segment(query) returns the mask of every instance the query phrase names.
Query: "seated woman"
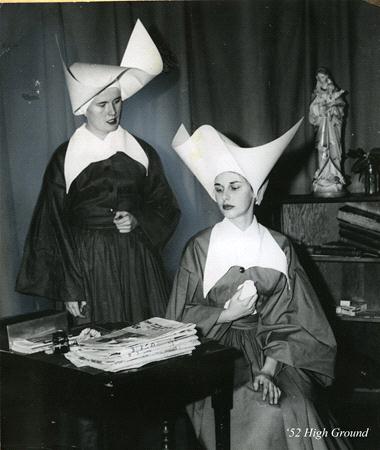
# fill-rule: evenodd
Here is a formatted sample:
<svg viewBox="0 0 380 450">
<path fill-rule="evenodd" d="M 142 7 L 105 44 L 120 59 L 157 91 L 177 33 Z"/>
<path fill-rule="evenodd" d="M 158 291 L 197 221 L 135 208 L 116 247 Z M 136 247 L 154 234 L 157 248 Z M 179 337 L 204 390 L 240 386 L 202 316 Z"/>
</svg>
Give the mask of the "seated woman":
<svg viewBox="0 0 380 450">
<path fill-rule="evenodd" d="M 316 295 L 305 274 L 290 243 L 286 237 L 259 224 L 255 217 L 255 205 L 261 201 L 269 172 L 298 129 L 300 122 L 278 139 L 258 148 L 240 148 L 210 126 L 203 126 L 190 137 L 182 126 L 173 140 L 173 147 L 217 203 L 224 220 L 192 237 L 185 250 L 175 281 L 167 312 L 167 318 L 196 323 L 201 334 L 242 351 L 246 364 L 235 383 L 233 408 L 231 414 L 231 448 L 240 450 L 257 449 L 326 449 L 349 448 L 349 444 L 331 437 L 332 422 L 323 404 L 318 406 L 318 387 L 331 384 L 333 377 L 336 342 Z M 213 414 L 210 397 L 187 408 L 197 436 L 207 449 L 215 449 Z"/>
</svg>

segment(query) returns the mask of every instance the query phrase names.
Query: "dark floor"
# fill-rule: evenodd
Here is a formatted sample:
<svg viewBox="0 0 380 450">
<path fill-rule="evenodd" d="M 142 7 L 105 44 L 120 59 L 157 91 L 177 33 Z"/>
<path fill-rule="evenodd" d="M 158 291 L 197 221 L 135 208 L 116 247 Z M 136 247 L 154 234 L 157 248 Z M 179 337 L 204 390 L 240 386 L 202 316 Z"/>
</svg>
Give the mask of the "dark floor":
<svg viewBox="0 0 380 450">
<path fill-rule="evenodd" d="M 350 440 L 355 450 L 380 450 L 380 391 L 366 392 L 365 391 L 348 394 L 341 393 L 338 399 L 332 399 L 331 406 L 336 418 L 340 429 L 346 431 L 366 431 L 368 427 L 368 437 L 353 437 Z"/>
<path fill-rule="evenodd" d="M 67 450 L 71 449 L 90 450 L 161 450 L 165 438 L 168 442 L 169 448 L 173 450 L 201 450 L 195 439 L 191 426 L 185 413 L 179 415 L 174 424 L 171 422 L 171 431 L 167 434 L 168 428 L 160 421 L 146 423 L 145 427 L 138 427 L 134 424 L 126 424 L 121 421 L 112 424 L 111 428 L 105 429 L 97 424 L 82 418 L 73 418 L 61 413 L 56 414 L 55 417 L 47 417 L 40 413 L 35 415 L 26 423 L 21 419 L 22 415 L 17 415 L 17 411 L 12 411 L 6 418 L 2 418 L 3 426 L 7 431 L 5 435 L 3 432 L 1 450 Z"/>
</svg>

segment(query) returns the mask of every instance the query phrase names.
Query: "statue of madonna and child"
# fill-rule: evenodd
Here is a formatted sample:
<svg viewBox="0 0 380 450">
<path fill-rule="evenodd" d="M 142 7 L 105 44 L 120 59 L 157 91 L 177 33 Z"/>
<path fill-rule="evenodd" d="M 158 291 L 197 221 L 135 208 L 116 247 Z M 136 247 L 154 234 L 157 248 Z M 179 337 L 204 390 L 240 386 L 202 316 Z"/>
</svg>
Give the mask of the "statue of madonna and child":
<svg viewBox="0 0 380 450">
<path fill-rule="evenodd" d="M 317 70 L 316 77 L 316 84 L 312 96 L 309 111 L 309 121 L 314 127 L 316 132 L 315 137 L 315 143 L 318 153 L 318 167 L 315 173 L 313 181 L 313 191 L 314 195 L 324 197 L 330 197 L 341 196 L 345 194 L 345 180 L 342 171 L 342 129 L 344 117 L 345 101 L 343 98 L 344 90 L 337 87 L 334 82 L 329 72 L 326 68 L 322 67 Z"/>
</svg>

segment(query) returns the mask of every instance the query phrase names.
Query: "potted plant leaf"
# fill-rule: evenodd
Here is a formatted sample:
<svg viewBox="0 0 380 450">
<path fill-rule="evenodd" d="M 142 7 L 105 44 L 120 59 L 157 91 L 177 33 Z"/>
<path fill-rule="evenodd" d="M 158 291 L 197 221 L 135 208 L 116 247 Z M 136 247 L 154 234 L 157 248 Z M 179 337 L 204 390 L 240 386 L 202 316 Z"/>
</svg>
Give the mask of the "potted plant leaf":
<svg viewBox="0 0 380 450">
<path fill-rule="evenodd" d="M 351 149 L 347 152 L 347 156 L 356 159 L 351 168 L 351 172 L 359 174 L 359 180 L 364 180 L 364 188 L 366 194 L 376 194 L 379 190 L 379 178 L 380 156 L 380 148 L 373 148 L 367 151 L 366 151 L 361 148 Z"/>
</svg>

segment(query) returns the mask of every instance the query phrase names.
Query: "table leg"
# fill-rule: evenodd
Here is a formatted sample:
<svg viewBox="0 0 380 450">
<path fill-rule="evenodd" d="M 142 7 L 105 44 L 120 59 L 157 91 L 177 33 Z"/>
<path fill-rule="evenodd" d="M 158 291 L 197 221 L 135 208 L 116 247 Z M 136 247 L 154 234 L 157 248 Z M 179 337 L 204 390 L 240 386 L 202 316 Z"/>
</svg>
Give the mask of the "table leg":
<svg viewBox="0 0 380 450">
<path fill-rule="evenodd" d="M 230 450 L 231 445 L 230 432 L 230 411 L 232 408 L 232 386 L 227 386 L 224 388 L 220 388 L 216 390 L 212 396 L 212 405 L 214 409 L 215 424 L 215 428 L 216 450 Z"/>
<path fill-rule="evenodd" d="M 170 426 L 170 422 L 167 420 L 163 420 L 162 427 L 162 443 L 161 450 L 170 450 L 170 432 L 171 434 Z"/>
</svg>

